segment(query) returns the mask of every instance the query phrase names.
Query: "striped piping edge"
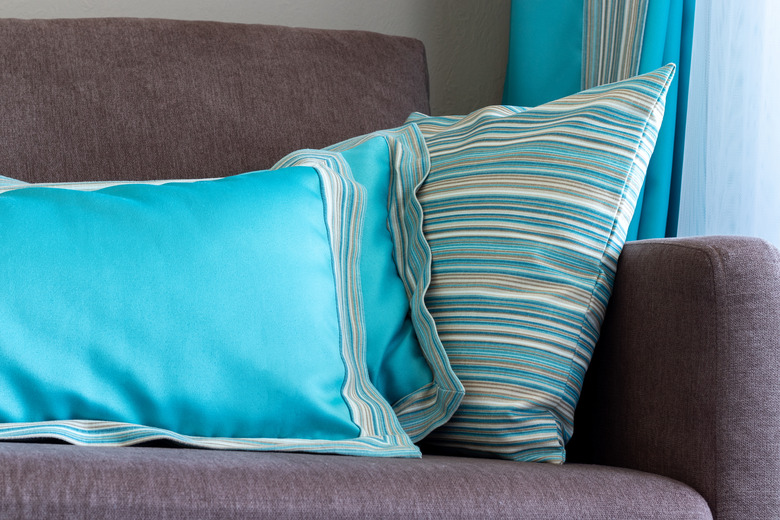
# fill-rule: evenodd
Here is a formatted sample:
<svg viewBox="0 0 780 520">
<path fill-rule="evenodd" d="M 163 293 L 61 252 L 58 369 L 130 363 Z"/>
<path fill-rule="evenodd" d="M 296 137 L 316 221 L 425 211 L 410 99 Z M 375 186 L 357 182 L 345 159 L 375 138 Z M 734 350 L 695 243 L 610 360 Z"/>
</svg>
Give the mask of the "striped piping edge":
<svg viewBox="0 0 780 520">
<path fill-rule="evenodd" d="M 322 150 L 303 150 L 293 153 L 280 163 L 286 165 L 291 160 L 306 158 L 338 166 L 337 170 L 351 176 L 351 170 L 340 152 L 351 149 L 371 139 L 384 139 L 387 143 L 392 163 L 388 207 L 388 223 L 391 233 L 397 269 L 409 299 L 411 319 L 422 353 L 433 375 L 431 382 L 393 403 L 393 408 L 402 426 L 414 442 L 418 442 L 449 419 L 455 412 L 463 397 L 464 389 L 450 365 L 445 351 L 438 336 L 433 319 L 424 304 L 424 296 L 430 280 L 431 253 L 422 231 L 422 210 L 415 194 L 428 172 L 429 164 L 424 139 L 415 125 L 406 125 L 401 128 L 381 131 L 354 138 Z"/>
</svg>

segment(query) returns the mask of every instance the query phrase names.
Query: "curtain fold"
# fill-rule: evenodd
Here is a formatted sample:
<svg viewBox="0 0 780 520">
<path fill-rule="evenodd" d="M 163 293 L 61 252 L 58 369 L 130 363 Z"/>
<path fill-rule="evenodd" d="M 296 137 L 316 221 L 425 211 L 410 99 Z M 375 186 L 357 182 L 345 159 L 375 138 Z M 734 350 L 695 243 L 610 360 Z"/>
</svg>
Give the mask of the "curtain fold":
<svg viewBox="0 0 780 520">
<path fill-rule="evenodd" d="M 599 0 L 585 0 L 583 4 L 584 13 L 583 20 L 583 62 L 581 88 L 585 89 L 622 80 L 637 75 L 640 64 L 648 3 L 648 0 L 625 0 L 621 1 Z"/>
<path fill-rule="evenodd" d="M 648 170 L 641 205 L 637 207 L 636 215 L 629 231 L 629 238 L 651 238 L 677 235 L 681 181 L 687 114 L 688 89 L 690 78 L 691 54 L 695 0 L 650 0 L 646 22 L 639 69 L 639 74 L 651 71 L 669 62 L 677 64 L 677 73 L 667 95 L 665 116 Z"/>
<path fill-rule="evenodd" d="M 668 94 L 665 117 L 634 218 L 628 233 L 628 239 L 675 236 L 677 232 L 681 176 L 682 171 L 695 0 L 512 0 L 509 59 L 504 94 L 504 104 L 534 106 L 599 84 L 608 83 L 653 70 L 669 62 L 677 64 L 677 74 Z"/>
<path fill-rule="evenodd" d="M 509 57 L 504 90 L 504 104 L 522 106 L 536 106 L 576 92 L 581 89 L 583 6 L 583 0 L 512 0 L 510 22 Z"/>
</svg>

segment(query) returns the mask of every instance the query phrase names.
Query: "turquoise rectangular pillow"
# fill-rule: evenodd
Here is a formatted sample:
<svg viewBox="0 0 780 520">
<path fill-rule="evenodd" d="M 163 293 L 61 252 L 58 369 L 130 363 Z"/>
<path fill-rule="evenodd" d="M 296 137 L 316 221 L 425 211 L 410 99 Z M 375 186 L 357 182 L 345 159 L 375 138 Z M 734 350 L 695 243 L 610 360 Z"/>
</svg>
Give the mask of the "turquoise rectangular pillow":
<svg viewBox="0 0 780 520">
<path fill-rule="evenodd" d="M 534 108 L 487 107 L 462 118 L 411 117 L 423 133 L 431 166 L 417 194 L 424 214 L 423 232 L 431 250 L 431 279 L 424 299 L 452 365 L 467 391 L 451 420 L 425 438 L 429 448 L 527 461 L 564 462 L 566 443 L 572 435 L 574 411 L 610 296 L 617 263 L 663 116 L 665 96 L 675 68 L 670 64 L 654 72 L 566 97 Z"/>
<path fill-rule="evenodd" d="M 432 319 L 423 302 L 424 288 L 418 281 L 429 268 L 430 256 L 422 231 L 422 215 L 419 204 L 413 195 L 426 170 L 427 156 L 420 151 L 425 145 L 422 135 L 413 124 L 402 128 L 378 132 L 348 140 L 322 150 L 303 150 L 292 153 L 278 163 L 277 167 L 305 164 L 327 164 L 360 183 L 366 190 L 366 209 L 359 263 L 366 326 L 368 371 L 372 382 L 391 404 L 405 430 L 416 443 L 450 418 L 462 399 L 463 387 L 452 370 Z"/>
<path fill-rule="evenodd" d="M 55 438 L 78 444 L 124 445 L 165 438 L 188 446 L 233 449 L 302 451 L 384 456 L 420 456 L 386 401 L 368 379 L 359 269 L 365 190 L 333 168 L 317 165 L 251 173 L 222 179 L 188 182 L 55 185 L 23 185 L 2 188 L 0 197 L 0 345 L 0 439 Z"/>
</svg>

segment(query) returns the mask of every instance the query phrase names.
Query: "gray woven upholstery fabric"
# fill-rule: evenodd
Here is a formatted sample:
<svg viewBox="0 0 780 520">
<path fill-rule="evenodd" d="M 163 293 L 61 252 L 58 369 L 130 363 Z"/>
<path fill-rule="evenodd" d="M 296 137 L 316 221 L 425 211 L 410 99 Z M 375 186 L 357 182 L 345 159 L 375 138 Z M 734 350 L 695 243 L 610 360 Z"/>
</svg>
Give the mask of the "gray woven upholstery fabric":
<svg viewBox="0 0 780 520">
<path fill-rule="evenodd" d="M 0 174 L 28 181 L 127 180 L 217 177 L 270 167 L 289 152 L 303 148 L 320 148 L 363 133 L 401 125 L 412 110 L 429 112 L 427 67 L 423 45 L 417 40 L 356 31 L 330 31 L 259 25 L 141 19 L 10 20 L 0 20 L 0 163 Z"/>
<path fill-rule="evenodd" d="M 361 519 L 370 518 L 547 518 L 551 519 L 628 518 L 712 518 L 702 497 L 686 486 L 668 478 L 622 469 L 582 465 L 556 465 L 424 455 L 423 459 L 392 459 L 302 454 L 252 453 L 163 448 L 88 448 L 65 445 L 0 443 L 0 518 L 122 519 L 127 518 L 182 519 L 317 518 Z"/>
<path fill-rule="evenodd" d="M 570 459 L 628 467 L 669 476 L 691 485 L 706 498 L 716 519 L 780 518 L 780 332 L 780 251 L 758 238 L 708 237 L 643 241 L 627 244 L 620 259 L 614 291 L 582 398 L 569 451 Z"/>
</svg>

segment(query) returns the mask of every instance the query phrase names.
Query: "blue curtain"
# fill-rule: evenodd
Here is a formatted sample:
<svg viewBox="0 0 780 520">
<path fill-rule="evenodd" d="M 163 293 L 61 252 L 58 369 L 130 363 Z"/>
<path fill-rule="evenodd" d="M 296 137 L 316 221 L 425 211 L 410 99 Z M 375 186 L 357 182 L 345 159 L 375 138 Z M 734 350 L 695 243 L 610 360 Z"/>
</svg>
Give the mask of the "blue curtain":
<svg viewBox="0 0 780 520">
<path fill-rule="evenodd" d="M 695 0 L 512 0 L 509 58 L 504 93 L 504 104 L 523 106 L 535 106 L 601 83 L 616 81 L 652 70 L 670 62 L 677 64 L 677 74 L 668 94 L 664 120 L 637 209 L 628 234 L 628 239 L 676 236 L 679 215 L 681 176 L 683 157 Z"/>
</svg>

